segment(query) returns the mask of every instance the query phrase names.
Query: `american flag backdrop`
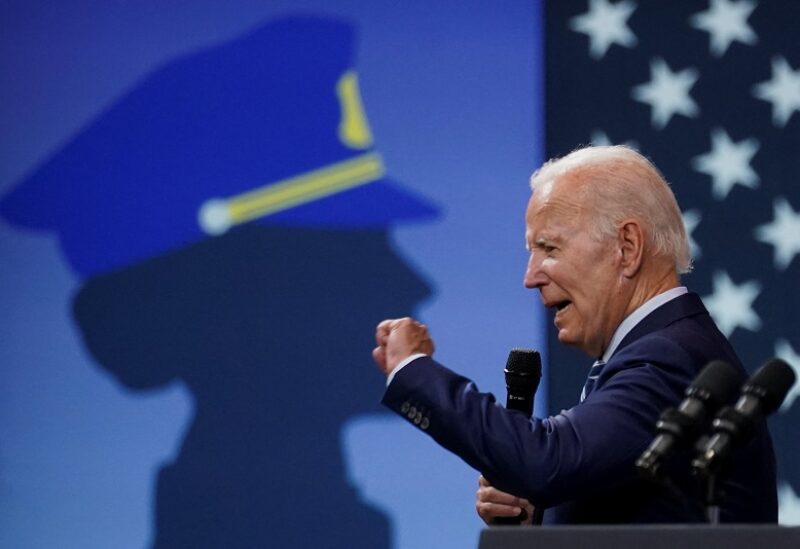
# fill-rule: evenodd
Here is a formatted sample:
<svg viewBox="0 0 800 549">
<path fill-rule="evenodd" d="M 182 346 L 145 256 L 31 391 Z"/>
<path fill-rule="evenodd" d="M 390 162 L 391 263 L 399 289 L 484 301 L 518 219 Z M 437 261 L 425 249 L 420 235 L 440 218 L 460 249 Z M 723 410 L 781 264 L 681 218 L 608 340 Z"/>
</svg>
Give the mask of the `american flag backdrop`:
<svg viewBox="0 0 800 549">
<path fill-rule="evenodd" d="M 581 144 L 628 143 L 653 160 L 671 184 L 681 206 L 693 249 L 694 271 L 683 279 L 690 290 L 699 294 L 751 373 L 770 357 L 779 356 L 792 365 L 800 378 L 800 2 L 781 0 L 590 0 L 546 1 L 546 110 L 546 156 L 561 156 Z M 770 422 L 778 459 L 781 523 L 800 525 L 800 386 L 798 382 Z M 554 411 L 574 405 L 591 360 L 560 345 L 550 331 L 550 408 Z"/>
</svg>

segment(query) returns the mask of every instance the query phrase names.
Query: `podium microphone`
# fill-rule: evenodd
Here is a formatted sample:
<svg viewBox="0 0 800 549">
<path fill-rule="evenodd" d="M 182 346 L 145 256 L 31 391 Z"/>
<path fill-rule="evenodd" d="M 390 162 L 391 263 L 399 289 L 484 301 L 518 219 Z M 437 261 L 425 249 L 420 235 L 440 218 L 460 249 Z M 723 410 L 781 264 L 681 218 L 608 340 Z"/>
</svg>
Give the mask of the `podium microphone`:
<svg viewBox="0 0 800 549">
<path fill-rule="evenodd" d="M 656 425 L 657 435 L 649 446 L 636 461 L 636 466 L 642 476 L 655 480 L 660 480 L 663 463 L 678 449 L 693 444 L 719 407 L 733 401 L 741 383 L 740 372 L 728 363 L 720 360 L 715 360 L 705 366 L 685 392 L 685 397 L 678 408 L 669 408 L 662 413 Z"/>
<path fill-rule="evenodd" d="M 784 361 L 778 358 L 772 358 L 765 363 L 744 385 L 739 399 L 733 407 L 728 406 L 722 409 L 713 422 L 713 432 L 699 456 L 692 463 L 694 473 L 701 476 L 709 476 L 714 474 L 735 448 L 748 440 L 754 433 L 758 422 L 775 411 L 780 406 L 796 379 L 793 369 Z"/>
<path fill-rule="evenodd" d="M 521 412 L 528 418 L 532 417 L 535 393 L 541 380 L 541 360 L 538 351 L 526 349 L 512 349 L 509 354 L 504 372 L 507 390 L 506 409 Z M 524 509 L 521 515 L 514 517 L 496 517 L 492 523 L 500 525 L 508 525 L 519 524 L 526 518 Z M 541 524 L 541 511 L 535 510 L 533 520 L 534 524 Z"/>
</svg>

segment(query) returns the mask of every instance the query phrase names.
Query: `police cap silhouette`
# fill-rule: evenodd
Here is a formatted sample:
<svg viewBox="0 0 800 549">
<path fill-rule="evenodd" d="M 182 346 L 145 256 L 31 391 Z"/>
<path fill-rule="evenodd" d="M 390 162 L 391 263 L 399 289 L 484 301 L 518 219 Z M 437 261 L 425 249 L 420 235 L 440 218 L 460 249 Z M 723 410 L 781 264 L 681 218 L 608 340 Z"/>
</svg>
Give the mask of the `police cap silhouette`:
<svg viewBox="0 0 800 549">
<path fill-rule="evenodd" d="M 312 17 L 291 17 L 270 22 L 243 37 L 173 61 L 154 71 L 97 118 L 0 201 L 0 215 L 12 224 L 57 233 L 70 265 L 81 275 L 90 276 L 111 271 L 226 232 L 246 223 L 335 228 L 384 227 L 395 222 L 436 217 L 437 207 L 388 178 L 374 142 L 360 97 L 354 60 L 355 38 L 352 26 L 341 21 Z"/>
</svg>

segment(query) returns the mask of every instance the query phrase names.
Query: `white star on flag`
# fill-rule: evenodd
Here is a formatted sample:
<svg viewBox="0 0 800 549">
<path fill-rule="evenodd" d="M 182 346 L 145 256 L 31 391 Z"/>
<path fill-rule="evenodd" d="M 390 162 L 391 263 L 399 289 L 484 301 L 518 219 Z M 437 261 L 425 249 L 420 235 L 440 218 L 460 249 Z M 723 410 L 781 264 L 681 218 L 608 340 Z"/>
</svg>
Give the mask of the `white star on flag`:
<svg viewBox="0 0 800 549">
<path fill-rule="evenodd" d="M 609 146 L 613 145 L 613 144 L 607 134 L 602 130 L 597 129 L 592 132 L 590 139 L 590 143 L 595 146 Z"/>
<path fill-rule="evenodd" d="M 702 254 L 702 249 L 693 237 L 693 232 L 699 224 L 702 218 L 700 210 L 692 209 L 693 210 L 688 210 L 682 213 L 683 222 L 689 243 L 692 259 L 698 259 Z"/>
<path fill-rule="evenodd" d="M 753 90 L 753 94 L 758 98 L 772 103 L 773 125 L 778 126 L 784 126 L 796 110 L 800 110 L 800 70 L 794 72 L 784 57 L 779 56 L 772 59 L 772 76 L 770 80 L 757 84 Z"/>
<path fill-rule="evenodd" d="M 663 59 L 657 58 L 652 60 L 650 64 L 651 81 L 634 87 L 631 94 L 635 100 L 649 104 L 652 108 L 651 121 L 654 127 L 662 130 L 670 120 L 674 114 L 680 114 L 692 118 L 696 117 L 699 113 L 699 108 L 693 99 L 689 96 L 689 91 L 699 77 L 698 72 L 693 68 L 688 68 L 678 72 L 673 72 Z"/>
<path fill-rule="evenodd" d="M 800 498 L 794 492 L 789 483 L 785 482 L 780 482 L 778 488 L 779 512 L 779 524 L 785 526 L 795 526 L 800 525 Z"/>
<path fill-rule="evenodd" d="M 773 221 L 755 228 L 754 234 L 757 239 L 774 247 L 774 262 L 777 269 L 785 270 L 800 251 L 800 212 L 795 212 L 785 197 L 777 197 L 773 204 Z"/>
<path fill-rule="evenodd" d="M 592 130 L 589 142 L 594 146 L 611 146 L 619 143 L 612 142 L 606 132 L 600 129 L 597 129 L 593 131 Z M 635 150 L 639 150 L 638 142 L 633 140 L 628 140 L 621 143 L 626 146 Z"/>
<path fill-rule="evenodd" d="M 736 183 L 751 188 L 758 187 L 759 177 L 749 164 L 759 148 L 759 142 L 752 137 L 735 144 L 724 129 L 713 129 L 711 136 L 712 144 L 712 150 L 706 154 L 698 156 L 692 159 L 692 167 L 697 171 L 708 174 L 712 179 L 712 195 L 718 200 L 723 200 Z"/>
<path fill-rule="evenodd" d="M 588 35 L 590 40 L 590 56 L 596 59 L 602 58 L 613 43 L 630 48 L 636 45 L 637 39 L 635 35 L 627 25 L 627 20 L 636 8 L 636 4 L 628 0 L 624 0 L 612 5 L 608 0 L 590 0 L 589 11 L 570 20 L 569 25 L 571 29 Z"/>
<path fill-rule="evenodd" d="M 785 412 L 790 409 L 795 399 L 800 397 L 800 354 L 796 353 L 788 341 L 782 339 L 775 342 L 775 355 L 789 364 L 796 374 L 797 379 L 786 396 L 781 406 L 780 411 Z"/>
<path fill-rule="evenodd" d="M 746 20 L 755 8 L 755 3 L 747 0 L 736 2 L 728 0 L 711 0 L 711 4 L 708 10 L 693 15 L 690 19 L 691 26 L 710 33 L 710 50 L 713 55 L 720 57 L 726 52 L 732 42 L 736 40 L 749 45 L 755 44 L 759 39 Z"/>
<path fill-rule="evenodd" d="M 754 280 L 748 281 L 738 285 L 734 284 L 726 272 L 716 271 L 713 277 L 713 295 L 703 297 L 703 301 L 721 331 L 726 337 L 730 337 L 734 330 L 739 327 L 753 331 L 759 331 L 762 321 L 753 308 L 753 302 L 761 291 L 761 284 Z"/>
</svg>

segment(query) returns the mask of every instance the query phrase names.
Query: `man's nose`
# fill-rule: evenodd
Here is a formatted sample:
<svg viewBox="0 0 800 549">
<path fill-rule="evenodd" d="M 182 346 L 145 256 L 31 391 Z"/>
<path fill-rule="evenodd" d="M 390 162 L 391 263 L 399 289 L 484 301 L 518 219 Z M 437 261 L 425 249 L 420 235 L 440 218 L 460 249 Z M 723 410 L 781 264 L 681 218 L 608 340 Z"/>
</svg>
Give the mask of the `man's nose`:
<svg viewBox="0 0 800 549">
<path fill-rule="evenodd" d="M 547 282 L 547 278 L 541 268 L 541 261 L 539 261 L 535 253 L 531 252 L 528 262 L 524 277 L 524 287 L 531 289 L 539 288 Z"/>
</svg>

